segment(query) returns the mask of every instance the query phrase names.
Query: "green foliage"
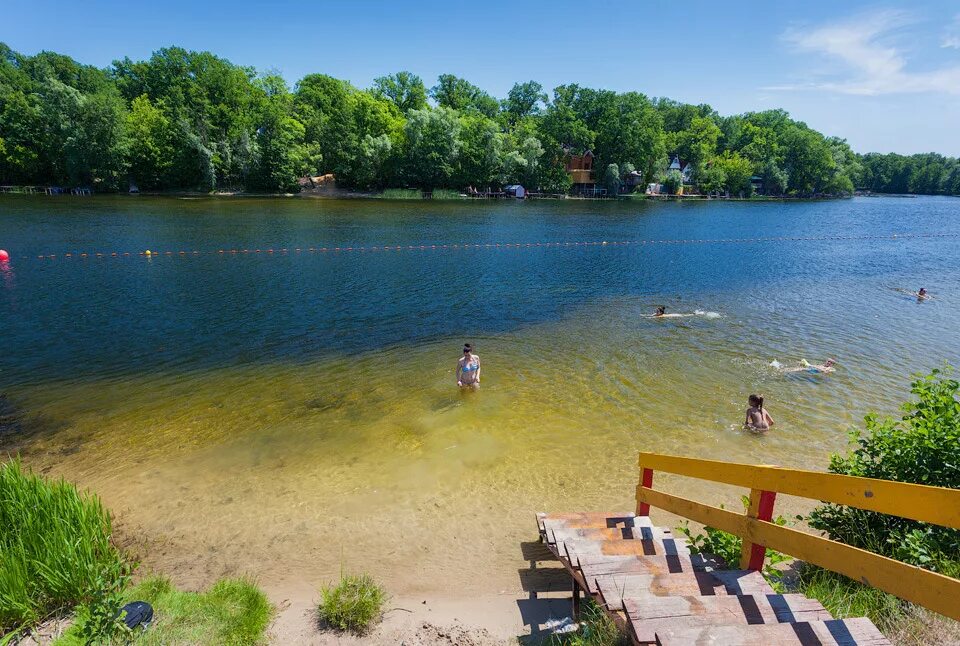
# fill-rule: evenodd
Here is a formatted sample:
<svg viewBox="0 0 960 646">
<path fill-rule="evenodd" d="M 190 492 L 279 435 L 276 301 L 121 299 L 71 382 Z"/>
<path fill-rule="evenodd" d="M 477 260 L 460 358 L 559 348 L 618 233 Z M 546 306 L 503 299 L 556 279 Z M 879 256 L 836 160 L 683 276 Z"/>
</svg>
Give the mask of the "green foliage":
<svg viewBox="0 0 960 646">
<path fill-rule="evenodd" d="M 456 200 L 465 199 L 459 191 L 447 189 L 436 189 L 432 192 L 431 199 L 436 200 Z"/>
<path fill-rule="evenodd" d="M 399 200 L 418 200 L 422 199 L 422 191 L 419 189 L 386 189 L 378 196 L 382 199 Z"/>
<path fill-rule="evenodd" d="M 907 604 L 894 596 L 872 587 L 864 585 L 840 574 L 805 563 L 800 566 L 796 589 L 810 598 L 818 600 L 835 618 L 868 617 L 885 633 L 904 618 Z"/>
<path fill-rule="evenodd" d="M 750 181 L 752 174 L 752 165 L 749 160 L 734 152 L 727 151 L 713 160 L 714 167 L 723 173 L 724 179 L 722 183 L 723 187 L 732 194 L 749 197 L 753 191 Z"/>
<path fill-rule="evenodd" d="M 154 607 L 154 620 L 142 634 L 137 635 L 135 643 L 139 646 L 163 646 L 169 644 L 220 644 L 234 646 L 251 646 L 265 643 L 265 633 L 274 611 L 265 595 L 256 584 L 245 579 L 220 579 L 209 591 L 202 593 L 178 591 L 166 577 L 154 576 L 146 579 L 123 594 L 123 603 L 136 600 L 149 602 Z M 79 614 L 76 622 L 54 646 L 78 646 L 88 643 L 87 630 L 88 614 Z M 117 643 L 126 643 L 123 639 L 117 640 L 114 634 Z"/>
<path fill-rule="evenodd" d="M 607 191 L 608 195 L 614 196 L 618 195 L 622 184 L 619 167 L 617 164 L 609 164 L 604 172 L 603 178 L 602 182 Z"/>
<path fill-rule="evenodd" d="M 118 550 L 111 543 L 111 519 L 97 497 L 79 492 L 73 485 L 60 481 L 49 481 L 24 470 L 18 460 L 0 464 L 0 632 L 31 626 L 50 613 L 80 605 L 89 605 L 98 630 L 110 630 L 110 618 L 117 608 L 117 595 L 127 582 L 129 569 Z"/>
<path fill-rule="evenodd" d="M 834 473 L 960 489 L 960 464 L 957 460 L 957 448 L 960 444 L 960 382 L 951 378 L 952 370 L 949 366 L 916 378 L 910 389 L 915 398 L 901 406 L 904 414 L 900 421 L 871 414 L 865 416 L 865 429 L 851 431 L 851 447 L 846 455 L 833 454 L 829 470 Z M 810 525 L 827 533 L 830 538 L 952 576 L 960 575 L 960 531 L 853 508 L 829 504 L 815 508 L 809 518 Z"/>
<path fill-rule="evenodd" d="M 667 173 L 662 183 L 666 193 L 673 196 L 679 192 L 683 184 L 683 179 L 682 174 L 678 171 L 674 170 Z"/>
<path fill-rule="evenodd" d="M 552 646 L 627 646 L 630 642 L 629 637 L 619 630 L 616 625 L 603 609 L 592 600 L 588 598 L 581 607 L 581 613 L 578 630 L 568 633 L 554 634 L 548 643 Z"/>
<path fill-rule="evenodd" d="M 742 539 L 738 536 L 708 526 L 704 526 L 704 532 L 694 534 L 689 525 L 689 521 L 684 521 L 683 525 L 676 528 L 687 537 L 692 553 L 712 555 L 721 559 L 729 569 L 738 569 L 742 550 Z M 767 549 L 765 555 L 765 563 L 763 573 L 771 580 L 778 581 L 783 573 L 774 566 L 792 559 L 790 557 L 771 549 Z M 776 525 L 781 526 L 786 525 L 786 520 L 781 516 L 777 516 L 773 521 Z M 745 510 L 749 507 L 749 500 L 745 495 L 741 500 Z"/>
<path fill-rule="evenodd" d="M 341 630 L 349 630 L 359 633 L 365 633 L 382 616 L 383 606 L 388 598 L 382 586 L 372 579 L 368 574 L 359 575 L 342 575 L 339 584 L 324 586 L 321 590 L 321 601 L 318 608 L 318 616 L 323 622 Z"/>
<path fill-rule="evenodd" d="M 421 110 L 427 107 L 427 95 L 425 86 L 419 76 L 406 71 L 402 71 L 394 74 L 374 79 L 374 93 L 391 101 L 403 114 L 413 110 Z"/>
<path fill-rule="evenodd" d="M 440 107 L 434 110 L 426 109 L 408 111 L 405 132 L 408 143 L 405 164 L 407 178 L 410 184 L 417 185 L 427 190 L 447 186 L 454 172 L 459 151 L 461 126 L 456 111 L 448 108 Z"/>
</svg>

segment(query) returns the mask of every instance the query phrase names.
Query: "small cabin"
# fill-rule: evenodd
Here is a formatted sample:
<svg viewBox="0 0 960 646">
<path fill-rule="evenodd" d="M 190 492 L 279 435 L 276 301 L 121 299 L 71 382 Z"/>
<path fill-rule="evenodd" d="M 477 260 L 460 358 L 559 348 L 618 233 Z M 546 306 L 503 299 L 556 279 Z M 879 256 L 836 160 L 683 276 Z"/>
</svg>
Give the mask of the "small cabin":
<svg viewBox="0 0 960 646">
<path fill-rule="evenodd" d="M 526 190 L 522 185 L 516 184 L 504 187 L 504 193 L 509 197 L 513 197 L 519 199 L 524 199 L 526 196 Z"/>
</svg>

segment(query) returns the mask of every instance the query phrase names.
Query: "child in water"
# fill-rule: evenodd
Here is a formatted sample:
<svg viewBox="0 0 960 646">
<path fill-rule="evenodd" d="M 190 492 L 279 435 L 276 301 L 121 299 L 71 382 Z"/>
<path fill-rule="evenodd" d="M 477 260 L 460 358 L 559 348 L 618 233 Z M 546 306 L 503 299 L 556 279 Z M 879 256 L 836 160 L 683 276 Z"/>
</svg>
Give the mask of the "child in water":
<svg viewBox="0 0 960 646">
<path fill-rule="evenodd" d="M 746 429 L 759 432 L 763 432 L 769 430 L 775 423 L 771 416 L 763 407 L 764 398 L 761 395 L 751 394 L 748 399 L 749 407 L 746 412 L 746 417 L 744 425 Z"/>
</svg>

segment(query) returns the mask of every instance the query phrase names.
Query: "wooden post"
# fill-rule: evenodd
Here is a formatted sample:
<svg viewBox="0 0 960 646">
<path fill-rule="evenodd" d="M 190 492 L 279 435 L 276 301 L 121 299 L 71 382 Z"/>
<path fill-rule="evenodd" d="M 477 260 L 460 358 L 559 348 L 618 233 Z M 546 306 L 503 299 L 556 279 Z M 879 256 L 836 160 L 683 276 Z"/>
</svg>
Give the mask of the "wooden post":
<svg viewBox="0 0 960 646">
<path fill-rule="evenodd" d="M 747 513 L 748 517 L 767 522 L 772 521 L 774 505 L 777 492 L 751 489 Z M 743 542 L 740 563 L 740 568 L 761 571 L 765 560 L 765 546 L 751 543 L 744 538 Z"/>
<path fill-rule="evenodd" d="M 576 578 L 571 576 L 572 584 L 572 618 L 575 622 L 579 620 L 581 609 L 581 589 Z"/>
<path fill-rule="evenodd" d="M 641 487 L 652 488 L 653 478 L 653 470 L 651 469 L 641 467 Z M 649 516 L 650 505 L 638 500 L 637 513 L 638 516 Z"/>
</svg>

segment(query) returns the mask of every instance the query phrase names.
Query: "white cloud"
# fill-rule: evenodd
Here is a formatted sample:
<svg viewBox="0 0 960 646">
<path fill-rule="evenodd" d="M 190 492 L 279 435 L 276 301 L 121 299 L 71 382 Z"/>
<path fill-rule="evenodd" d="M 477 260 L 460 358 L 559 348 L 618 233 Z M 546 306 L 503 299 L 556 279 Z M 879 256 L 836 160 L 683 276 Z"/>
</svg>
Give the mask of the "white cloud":
<svg viewBox="0 0 960 646">
<path fill-rule="evenodd" d="M 954 17 L 953 21 L 945 30 L 941 42 L 941 47 L 948 48 L 960 49 L 960 13 Z"/>
<path fill-rule="evenodd" d="M 950 65 L 931 70 L 914 71 L 909 68 L 904 52 L 896 43 L 898 32 L 914 23 L 909 14 L 901 11 L 881 11 L 840 22 L 809 29 L 790 28 L 784 35 L 784 39 L 802 51 L 818 54 L 840 65 L 840 69 L 832 70 L 827 80 L 781 86 L 769 89 L 788 90 L 820 89 L 848 94 L 869 95 L 934 92 L 960 95 L 960 65 Z M 960 48 L 960 29 L 943 40 L 945 47 L 952 47 L 955 36 L 956 46 Z"/>
</svg>

